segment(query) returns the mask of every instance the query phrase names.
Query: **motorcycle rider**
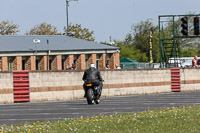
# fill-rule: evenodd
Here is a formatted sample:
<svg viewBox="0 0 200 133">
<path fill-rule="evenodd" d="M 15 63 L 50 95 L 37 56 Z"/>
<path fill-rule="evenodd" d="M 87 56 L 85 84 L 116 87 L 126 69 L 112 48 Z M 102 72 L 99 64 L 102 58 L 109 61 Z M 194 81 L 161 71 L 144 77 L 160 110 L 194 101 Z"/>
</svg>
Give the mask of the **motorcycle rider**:
<svg viewBox="0 0 200 133">
<path fill-rule="evenodd" d="M 85 71 L 83 76 L 82 79 L 84 82 L 83 87 L 85 92 L 84 97 L 86 97 L 86 84 L 88 81 L 94 83 L 98 88 L 97 87 L 98 91 L 100 97 L 102 89 L 103 84 L 102 83 L 103 80 L 98 69 L 96 69 L 96 65 L 95 64 L 91 64 L 89 69 L 88 69 Z"/>
</svg>

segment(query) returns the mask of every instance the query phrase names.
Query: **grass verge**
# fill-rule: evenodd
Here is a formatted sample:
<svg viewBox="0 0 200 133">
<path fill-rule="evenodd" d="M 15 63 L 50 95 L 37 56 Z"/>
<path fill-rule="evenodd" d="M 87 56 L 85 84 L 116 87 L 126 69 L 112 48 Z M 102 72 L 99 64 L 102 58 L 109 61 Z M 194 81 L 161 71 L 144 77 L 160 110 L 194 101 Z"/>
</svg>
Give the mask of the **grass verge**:
<svg viewBox="0 0 200 133">
<path fill-rule="evenodd" d="M 27 123 L 23 125 L 13 126 L 0 126 L 0 133 L 14 133 L 18 132 L 23 133 L 23 132 L 28 133 L 44 133 L 48 132 L 53 133 L 61 133 L 65 132 L 74 133 L 94 133 L 92 132 L 105 133 L 157 133 L 155 132 L 162 133 L 186 133 L 191 132 L 195 133 L 200 132 L 200 106 L 185 106 L 187 107 L 169 108 L 165 108 L 161 110 L 151 110 L 143 112 L 135 113 L 119 114 L 115 114 L 107 116 L 98 116 L 85 118 L 75 119 L 69 119 L 65 121 L 49 122 L 45 122 Z"/>
</svg>

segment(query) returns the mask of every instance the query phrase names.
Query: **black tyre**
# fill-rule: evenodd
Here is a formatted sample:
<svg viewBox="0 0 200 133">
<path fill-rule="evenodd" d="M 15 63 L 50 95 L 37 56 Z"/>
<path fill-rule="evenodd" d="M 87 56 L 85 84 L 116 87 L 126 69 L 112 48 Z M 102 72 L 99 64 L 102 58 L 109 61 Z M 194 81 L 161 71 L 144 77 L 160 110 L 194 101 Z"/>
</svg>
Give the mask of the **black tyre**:
<svg viewBox="0 0 200 133">
<path fill-rule="evenodd" d="M 87 90 L 86 95 L 88 104 L 94 104 L 94 93 L 92 89 L 91 88 Z"/>
</svg>

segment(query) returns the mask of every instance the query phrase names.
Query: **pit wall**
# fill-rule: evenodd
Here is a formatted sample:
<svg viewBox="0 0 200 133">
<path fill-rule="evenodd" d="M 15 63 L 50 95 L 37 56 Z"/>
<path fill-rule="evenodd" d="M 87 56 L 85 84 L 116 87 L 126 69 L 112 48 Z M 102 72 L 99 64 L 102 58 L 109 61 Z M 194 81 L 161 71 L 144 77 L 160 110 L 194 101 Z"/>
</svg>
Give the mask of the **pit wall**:
<svg viewBox="0 0 200 133">
<path fill-rule="evenodd" d="M 198 68 L 189 68 L 185 69 L 180 69 L 181 85 L 181 91 L 199 91 L 200 89 L 200 69 Z"/>
<path fill-rule="evenodd" d="M 167 93 L 171 92 L 171 70 L 167 68 L 163 69 L 141 69 L 123 70 L 125 69 L 117 70 L 107 70 L 101 71 L 101 74 L 104 80 L 105 80 L 103 88 L 102 97 L 108 97 L 139 94 L 163 93 Z M 30 102 L 55 101 L 59 101 L 78 99 L 83 99 L 84 92 L 82 87 L 83 83 L 82 79 L 83 71 L 29 71 Z M 181 91 L 195 91 L 200 90 L 200 69 L 196 68 L 191 68 L 187 69 L 180 69 L 181 85 Z M 0 72 L 0 103 L 13 103 L 13 74 L 10 72 Z"/>
<path fill-rule="evenodd" d="M 0 75 L 0 103 L 12 103 L 14 102 L 13 95 L 13 78 L 12 73 L 8 72 L 1 72 Z"/>
</svg>

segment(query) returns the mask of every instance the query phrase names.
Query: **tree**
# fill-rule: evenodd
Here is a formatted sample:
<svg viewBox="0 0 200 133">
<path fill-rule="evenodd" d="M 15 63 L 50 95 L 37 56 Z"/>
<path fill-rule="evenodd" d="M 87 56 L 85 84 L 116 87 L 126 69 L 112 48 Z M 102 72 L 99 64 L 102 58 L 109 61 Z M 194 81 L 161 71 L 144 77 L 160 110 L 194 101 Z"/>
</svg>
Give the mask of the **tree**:
<svg viewBox="0 0 200 133">
<path fill-rule="evenodd" d="M 148 59 L 145 55 L 145 54 L 140 52 L 140 50 L 136 49 L 132 46 L 124 46 L 123 43 L 122 45 L 120 41 L 119 43 L 118 41 L 117 46 L 120 47 L 120 58 L 124 58 L 123 57 L 132 59 L 137 61 L 144 60 L 148 60 Z"/>
<path fill-rule="evenodd" d="M 154 26 L 153 25 L 148 19 L 145 21 L 141 21 L 140 23 L 136 24 L 131 27 L 131 32 L 127 34 L 127 35 L 122 44 L 123 45 L 127 48 L 135 51 L 135 52 L 131 54 L 134 54 L 131 59 L 133 59 L 140 62 L 148 62 L 149 54 L 149 32 L 151 27 L 153 27 L 154 34 L 153 35 L 153 58 L 154 62 L 158 62 L 159 60 L 159 53 L 158 36 L 158 28 Z M 123 56 L 123 49 L 121 53 Z M 128 57 L 128 54 L 124 54 L 127 55 Z"/>
<path fill-rule="evenodd" d="M 30 31 L 26 32 L 26 35 L 61 35 L 61 33 L 59 33 L 56 26 L 52 26 L 51 24 L 48 24 L 44 22 L 45 23 L 42 23 L 33 27 Z"/>
<path fill-rule="evenodd" d="M 13 24 L 12 22 L 6 21 L 2 21 L 0 24 L 0 34 L 3 35 L 16 35 L 17 32 L 19 32 L 18 27 L 19 29 L 19 25 Z"/>
<path fill-rule="evenodd" d="M 86 40 L 91 41 L 95 41 L 95 37 L 93 37 L 94 31 L 91 31 L 90 33 L 89 29 L 85 28 L 83 28 L 82 29 L 81 24 L 78 24 L 74 25 L 70 24 L 69 27 L 69 34 L 70 32 L 73 36 L 71 37 L 73 37 Z M 66 27 L 64 27 L 64 31 L 66 32 L 67 31 Z"/>
<path fill-rule="evenodd" d="M 137 24 L 132 26 L 132 32 L 134 41 L 133 44 L 135 47 L 136 48 L 140 50 L 142 52 L 148 53 L 149 49 L 148 51 L 149 43 L 149 32 L 151 27 L 153 27 L 153 24 L 148 20 L 144 21 L 141 21 L 141 22 Z"/>
<path fill-rule="evenodd" d="M 149 32 L 151 27 L 153 27 L 153 61 L 155 62 L 159 62 L 160 60 L 159 36 L 158 27 L 159 26 L 154 26 L 147 18 L 147 20 L 139 22 L 140 23 L 134 24 L 131 28 L 131 32 L 128 33 L 123 41 L 118 42 L 118 47 L 122 48 L 121 49 L 120 53 L 120 57 L 126 57 L 141 62 L 148 62 L 149 56 Z M 183 38 L 178 36 L 182 36 L 181 31 L 181 17 L 180 17 L 174 21 L 175 32 L 176 40 L 180 48 L 180 57 L 194 57 L 194 55 L 199 55 L 200 53 L 200 47 L 199 38 Z M 161 29 L 160 34 L 161 38 L 170 39 L 172 38 L 173 32 L 173 25 L 172 20 L 168 19 L 168 23 L 161 24 Z M 189 23 L 188 27 L 189 31 L 189 34 L 192 35 L 193 33 L 193 23 Z M 166 45 L 167 43 L 171 44 L 173 40 L 165 40 Z M 193 17 L 188 17 L 189 20 L 190 18 L 190 22 L 193 22 Z"/>
<path fill-rule="evenodd" d="M 45 23 L 42 23 L 33 27 L 30 31 L 26 32 L 26 35 L 62 35 L 62 33 L 59 33 L 56 26 L 52 26 L 51 24 L 48 24 L 44 22 Z M 82 28 L 81 25 L 77 24 L 75 25 L 71 25 L 70 23 L 69 28 L 69 34 L 70 32 L 73 36 L 71 37 L 73 37 L 86 40 L 91 41 L 95 41 L 95 38 L 93 37 L 94 31 L 91 31 L 90 33 L 89 29 L 85 28 Z M 66 34 L 66 27 L 64 27 L 64 30 Z"/>
<path fill-rule="evenodd" d="M 182 57 L 195 57 L 193 56 L 198 55 L 197 52 L 198 52 L 196 48 L 188 48 L 190 49 L 186 48 L 188 49 L 182 49 L 180 54 L 181 54 Z"/>
</svg>

